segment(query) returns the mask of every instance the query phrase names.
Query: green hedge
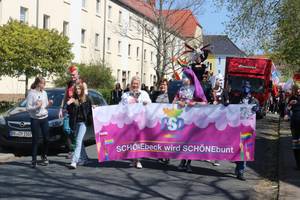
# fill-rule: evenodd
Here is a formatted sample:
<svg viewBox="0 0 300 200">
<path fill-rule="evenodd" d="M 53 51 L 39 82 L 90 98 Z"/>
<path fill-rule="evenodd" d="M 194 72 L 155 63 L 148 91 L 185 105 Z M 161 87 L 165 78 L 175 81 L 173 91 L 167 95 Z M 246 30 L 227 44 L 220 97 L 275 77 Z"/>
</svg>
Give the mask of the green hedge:
<svg viewBox="0 0 300 200">
<path fill-rule="evenodd" d="M 15 104 L 15 102 L 4 101 L 0 101 L 0 113 L 2 113 L 13 107 Z"/>
<path fill-rule="evenodd" d="M 112 89 L 107 88 L 105 89 L 99 89 L 97 90 L 101 93 L 108 104 L 111 104 L 111 93 Z"/>
</svg>

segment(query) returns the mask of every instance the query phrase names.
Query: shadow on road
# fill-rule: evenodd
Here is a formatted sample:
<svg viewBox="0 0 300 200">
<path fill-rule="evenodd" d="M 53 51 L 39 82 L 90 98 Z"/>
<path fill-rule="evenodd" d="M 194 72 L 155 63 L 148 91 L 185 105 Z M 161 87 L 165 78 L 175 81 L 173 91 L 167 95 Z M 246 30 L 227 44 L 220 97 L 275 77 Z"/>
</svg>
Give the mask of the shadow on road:
<svg viewBox="0 0 300 200">
<path fill-rule="evenodd" d="M 215 170 L 198 167 L 194 167 L 195 172 L 193 174 L 181 173 L 175 173 L 176 169 L 173 165 L 168 167 L 156 164 L 154 161 L 145 160 L 143 163 L 147 171 L 132 169 L 128 170 L 128 162 L 112 162 L 101 164 L 100 168 L 95 159 L 87 168 L 78 169 L 74 171 L 60 168 L 60 172 L 53 173 L 57 169 L 48 167 L 44 168 L 40 167 L 36 169 L 29 169 L 29 164 L 18 162 L 13 162 L 9 163 L 7 168 L 1 168 L 0 173 L 2 178 L 0 182 L 0 197 L 12 199 L 25 199 L 29 198 L 46 199 L 103 199 L 107 200 L 114 199 L 163 199 L 167 200 L 180 199 L 234 199 L 251 199 L 252 192 L 254 192 L 238 186 L 239 181 L 232 185 L 226 185 L 227 179 L 231 177 L 231 174 L 221 173 Z M 65 166 L 65 162 L 52 161 L 55 164 Z M 9 178 L 14 180 L 8 182 L 2 181 Z M 97 167 L 96 171 L 89 170 L 89 167 L 93 168 Z M 231 190 L 234 185 L 235 189 Z M 13 173 L 14 177 L 10 177 Z"/>
</svg>

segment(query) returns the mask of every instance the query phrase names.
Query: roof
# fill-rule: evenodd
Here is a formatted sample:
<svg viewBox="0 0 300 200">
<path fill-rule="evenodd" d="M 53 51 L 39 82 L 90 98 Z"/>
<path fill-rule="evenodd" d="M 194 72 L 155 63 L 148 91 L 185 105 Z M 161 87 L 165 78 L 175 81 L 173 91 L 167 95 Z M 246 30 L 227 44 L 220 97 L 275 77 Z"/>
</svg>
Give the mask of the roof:
<svg viewBox="0 0 300 200">
<path fill-rule="evenodd" d="M 213 46 L 212 51 L 213 54 L 218 55 L 227 55 L 242 56 L 246 56 L 245 52 L 244 52 L 237 47 L 229 38 L 227 35 L 204 35 L 203 37 L 203 41 L 204 45 L 210 44 Z"/>
<path fill-rule="evenodd" d="M 197 27 L 201 27 L 198 21 L 193 14 L 191 10 L 164 10 L 163 13 L 163 15 L 167 18 L 168 24 L 170 27 L 174 28 L 175 32 L 179 32 L 178 33 L 185 38 L 194 38 L 196 33 Z"/>
<path fill-rule="evenodd" d="M 269 59 L 269 56 L 265 55 L 254 55 L 250 57 L 254 58 L 258 58 Z"/>
<path fill-rule="evenodd" d="M 153 21 L 157 21 L 154 19 L 156 19 L 155 15 L 156 9 L 148 3 L 140 0 L 118 0 L 122 3 L 135 11 L 140 14 L 148 18 Z"/>
<path fill-rule="evenodd" d="M 201 27 L 198 21 L 194 15 L 193 14 L 191 10 L 185 9 L 187 10 L 163 10 L 163 15 L 167 18 L 169 27 L 173 27 L 175 32 L 179 32 L 182 37 L 187 38 L 194 38 L 196 33 L 197 27 Z M 154 22 L 157 20 L 157 16 L 156 12 L 159 12 L 153 6 L 146 2 L 141 0 L 120 0 L 119 2 L 130 8 L 141 15 L 146 17 Z"/>
</svg>

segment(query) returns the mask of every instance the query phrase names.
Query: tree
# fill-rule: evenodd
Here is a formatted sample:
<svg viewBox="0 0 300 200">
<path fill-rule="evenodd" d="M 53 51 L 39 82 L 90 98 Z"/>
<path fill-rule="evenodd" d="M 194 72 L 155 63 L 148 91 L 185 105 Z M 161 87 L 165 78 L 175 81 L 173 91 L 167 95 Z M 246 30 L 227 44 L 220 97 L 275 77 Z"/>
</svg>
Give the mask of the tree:
<svg viewBox="0 0 300 200">
<path fill-rule="evenodd" d="M 26 24 L 13 20 L 0 27 L 0 75 L 5 75 L 13 77 L 19 77 L 24 74 L 26 78 L 25 85 L 25 94 L 27 94 L 28 84 L 28 79 L 38 75 L 47 76 L 56 74 L 64 71 L 66 67 L 71 61 L 73 57 L 71 50 L 72 45 L 68 42 L 68 38 L 59 33 L 55 30 L 49 30 L 39 29 L 35 27 L 31 27 Z"/>
<path fill-rule="evenodd" d="M 274 43 L 271 44 L 273 53 L 273 59 L 279 63 L 285 66 L 284 68 L 285 74 L 291 77 L 293 73 L 300 70 L 300 0 L 284 0 L 282 4 L 281 11 L 280 10 L 281 15 L 279 18 L 277 28 L 274 35 Z"/>
<path fill-rule="evenodd" d="M 143 5 L 147 7 L 145 13 L 149 13 L 142 20 L 138 19 L 133 19 L 137 24 L 138 28 L 142 34 L 137 37 L 137 36 L 128 31 L 128 27 L 120 31 L 120 34 L 133 40 L 139 40 L 155 48 L 156 54 L 156 62 L 153 67 L 156 72 L 157 80 L 158 85 L 160 81 L 165 75 L 173 72 L 174 68 L 174 58 L 180 55 L 184 48 L 184 42 L 190 42 L 198 47 L 202 45 L 202 32 L 199 37 L 187 38 L 183 37 L 182 31 L 188 20 L 199 11 L 202 5 L 203 0 L 188 0 L 184 1 L 172 0 L 161 0 L 153 1 L 149 0 L 149 5 L 145 4 Z"/>
<path fill-rule="evenodd" d="M 87 65 L 83 64 L 75 65 L 79 68 L 80 78 L 84 80 L 87 84 L 89 88 L 100 89 L 112 89 L 115 81 L 114 77 L 112 76 L 112 72 L 111 68 L 107 67 L 101 63 L 102 64 L 93 64 Z M 61 87 L 65 87 L 67 83 L 70 78 L 67 76 L 69 76 L 65 70 L 64 72 L 60 74 L 56 80 L 54 82 L 56 86 Z"/>
<path fill-rule="evenodd" d="M 248 50 L 254 51 L 258 49 L 263 49 L 267 55 L 268 53 L 276 64 L 283 66 L 283 74 L 284 74 L 290 77 L 295 71 L 300 71 L 300 34 L 299 36 L 300 28 L 300 0 L 226 0 L 215 0 L 219 5 L 226 6 L 231 13 L 230 17 L 231 19 L 227 26 L 227 30 L 232 37 L 240 40 L 249 41 L 243 45 L 247 46 Z"/>
<path fill-rule="evenodd" d="M 281 14 L 281 10 L 282 0 L 214 0 L 218 6 L 222 6 L 226 7 L 230 14 L 229 15 L 230 20 L 226 24 L 226 32 L 235 40 L 239 40 L 242 44 L 243 48 L 250 53 L 263 49 L 263 50 L 268 51 L 270 42 L 273 40 L 273 36 L 277 27 L 277 23 L 279 18 Z"/>
</svg>

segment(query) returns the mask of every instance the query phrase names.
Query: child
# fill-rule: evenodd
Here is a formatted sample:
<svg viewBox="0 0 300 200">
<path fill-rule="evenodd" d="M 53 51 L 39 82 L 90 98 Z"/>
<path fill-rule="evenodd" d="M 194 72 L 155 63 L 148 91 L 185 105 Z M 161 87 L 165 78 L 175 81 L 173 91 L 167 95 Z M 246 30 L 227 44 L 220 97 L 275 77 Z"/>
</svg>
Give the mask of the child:
<svg viewBox="0 0 300 200">
<path fill-rule="evenodd" d="M 74 124 L 75 126 L 74 130 L 76 130 L 76 146 L 70 167 L 70 169 L 76 169 L 78 164 L 79 160 L 86 162 L 88 161 L 88 156 L 87 156 L 83 142 L 84 136 L 86 132 L 86 126 L 89 120 L 89 116 L 91 115 L 91 104 L 86 94 L 84 85 L 82 84 L 76 84 L 75 89 L 74 96 L 70 99 L 69 99 L 67 103 L 70 107 L 71 110 L 72 108 L 73 117 L 70 118 L 70 124 Z"/>
<path fill-rule="evenodd" d="M 188 106 L 193 106 L 199 103 L 202 104 L 206 104 L 207 100 L 202 87 L 199 81 L 193 71 L 189 68 L 185 68 L 182 77 L 183 85 L 179 90 L 177 94 L 174 99 L 173 103 L 177 103 L 179 106 L 183 107 L 187 105 Z M 185 161 L 187 160 L 183 159 L 178 167 L 179 170 L 185 170 L 190 173 L 191 171 L 192 173 L 191 164 L 191 160 Z"/>
</svg>

